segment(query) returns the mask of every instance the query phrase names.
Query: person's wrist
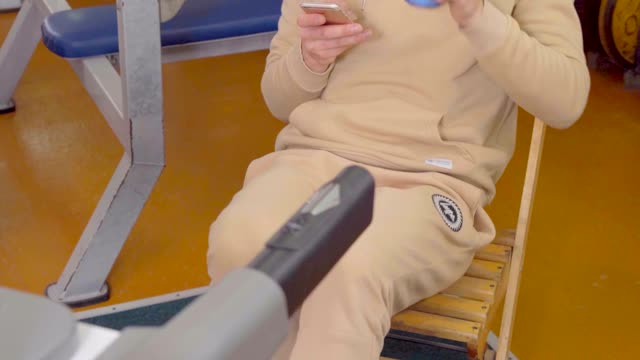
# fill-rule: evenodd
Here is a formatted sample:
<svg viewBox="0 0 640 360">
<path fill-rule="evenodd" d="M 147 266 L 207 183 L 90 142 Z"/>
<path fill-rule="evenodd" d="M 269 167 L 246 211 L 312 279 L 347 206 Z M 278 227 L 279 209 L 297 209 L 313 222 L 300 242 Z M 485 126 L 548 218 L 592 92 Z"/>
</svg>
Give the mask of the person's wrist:
<svg viewBox="0 0 640 360">
<path fill-rule="evenodd" d="M 483 9 L 479 16 L 468 23 L 466 27 L 461 28 L 462 33 L 466 36 L 472 46 L 473 52 L 476 57 L 481 57 L 485 56 L 499 47 L 506 41 L 510 22 L 510 16 L 504 13 L 490 2 L 484 4 Z"/>
<path fill-rule="evenodd" d="M 295 83 L 304 90 L 308 92 L 317 92 L 322 90 L 326 86 L 328 77 L 331 70 L 331 66 L 324 73 L 316 73 L 304 62 L 302 51 L 302 46 L 299 45 L 289 50 L 285 60 L 288 71 Z"/>
<path fill-rule="evenodd" d="M 316 61 L 304 51 L 304 48 L 302 51 L 302 59 L 305 66 L 312 72 L 317 74 L 321 74 L 325 72 L 329 69 L 330 64 L 322 64 Z"/>
</svg>

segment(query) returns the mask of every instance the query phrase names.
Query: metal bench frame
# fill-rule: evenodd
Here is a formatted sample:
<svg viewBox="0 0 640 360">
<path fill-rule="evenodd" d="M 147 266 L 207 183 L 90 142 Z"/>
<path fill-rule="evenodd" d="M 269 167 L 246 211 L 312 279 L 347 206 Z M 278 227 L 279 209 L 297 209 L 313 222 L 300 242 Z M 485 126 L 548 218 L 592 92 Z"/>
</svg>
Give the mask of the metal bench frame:
<svg viewBox="0 0 640 360">
<path fill-rule="evenodd" d="M 275 32 L 260 33 L 252 35 L 166 47 L 161 47 L 159 5 L 157 0 L 141 0 L 130 2 L 123 6 L 123 0 L 117 0 L 119 53 L 76 59 L 67 59 L 123 147 L 124 153 L 63 271 L 59 278 L 45 290 L 48 297 L 71 306 L 83 306 L 107 300 L 109 296 L 109 287 L 106 280 L 118 256 L 165 165 L 164 146 L 162 78 L 162 63 L 166 63 L 267 49 Z M 0 113 L 14 111 L 14 104 L 11 98 L 41 38 L 41 26 L 46 16 L 71 8 L 65 0 L 25 0 L 0 51 Z M 118 58 L 116 67 L 112 62 L 114 55 Z"/>
</svg>

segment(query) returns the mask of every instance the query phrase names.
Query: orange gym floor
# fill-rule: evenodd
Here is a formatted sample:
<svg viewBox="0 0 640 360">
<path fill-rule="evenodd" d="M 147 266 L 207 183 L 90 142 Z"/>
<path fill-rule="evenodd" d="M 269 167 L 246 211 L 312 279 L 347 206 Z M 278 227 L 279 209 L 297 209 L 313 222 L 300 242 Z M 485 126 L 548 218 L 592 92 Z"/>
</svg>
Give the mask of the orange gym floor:
<svg viewBox="0 0 640 360">
<path fill-rule="evenodd" d="M 619 75 L 593 72 L 591 97 L 584 116 L 573 128 L 563 131 L 548 129 L 517 313 L 513 349 L 519 359 L 636 359 L 640 325 L 640 191 L 640 93 L 624 89 Z M 259 86 L 266 51 L 164 65 L 166 148 L 166 168 L 121 253 L 108 280 L 112 287 L 112 299 L 100 307 L 208 285 L 205 256 L 209 224 L 240 186 L 245 169 L 251 159 L 272 150 L 274 138 L 282 124 L 271 117 L 262 101 Z M 42 294 L 47 284 L 56 280 L 90 216 L 123 151 L 68 64 L 39 46 L 15 95 L 18 112 L 0 116 L 0 285 Z M 488 209 L 498 227 L 515 227 L 532 118 L 523 112 L 518 135 L 518 149 L 511 164 L 498 185 L 498 197 Z M 4 39 L 15 14 L 0 14 L 0 39 Z"/>
</svg>

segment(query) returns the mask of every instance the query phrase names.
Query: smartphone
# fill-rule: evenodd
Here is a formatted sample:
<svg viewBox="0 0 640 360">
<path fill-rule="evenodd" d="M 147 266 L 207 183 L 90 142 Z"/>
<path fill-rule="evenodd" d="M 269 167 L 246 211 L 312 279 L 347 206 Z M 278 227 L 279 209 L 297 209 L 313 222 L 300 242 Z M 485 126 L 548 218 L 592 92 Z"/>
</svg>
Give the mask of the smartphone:
<svg viewBox="0 0 640 360">
<path fill-rule="evenodd" d="M 328 24 L 344 24 L 353 23 L 357 18 L 350 12 L 346 10 L 341 8 L 338 4 L 334 3 L 324 3 L 306 2 L 302 2 L 300 5 L 303 10 L 307 13 L 316 13 L 324 15 Z"/>
</svg>

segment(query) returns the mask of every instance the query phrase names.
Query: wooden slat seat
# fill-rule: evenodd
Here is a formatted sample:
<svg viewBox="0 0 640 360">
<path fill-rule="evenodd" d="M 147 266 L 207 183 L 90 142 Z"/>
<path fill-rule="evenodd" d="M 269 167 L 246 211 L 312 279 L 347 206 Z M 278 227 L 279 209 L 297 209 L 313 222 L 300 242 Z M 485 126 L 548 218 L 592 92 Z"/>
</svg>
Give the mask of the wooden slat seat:
<svg viewBox="0 0 640 360">
<path fill-rule="evenodd" d="M 442 294 L 438 294 L 417 303 L 409 308 L 412 310 L 444 316 L 473 321 L 483 323 L 486 319 L 490 304 L 485 302 L 454 296 Z"/>
<path fill-rule="evenodd" d="M 482 260 L 475 258 L 470 267 L 465 274 L 466 276 L 478 278 L 490 280 L 500 280 L 502 276 L 504 268 L 504 263 Z"/>
<path fill-rule="evenodd" d="M 422 300 L 392 318 L 392 329 L 418 335 L 461 342 L 466 343 L 469 354 L 471 358 L 483 359 L 486 339 L 489 332 L 488 325 L 496 315 L 499 303 L 503 300 L 505 292 L 511 257 L 514 231 L 508 230 L 500 233 L 494 242 L 479 250 L 465 275 L 449 287 L 438 294 Z"/>
<path fill-rule="evenodd" d="M 479 332 L 482 323 L 453 318 L 454 317 L 443 316 L 412 310 L 406 310 L 396 315 L 393 319 L 393 325 L 394 329 L 400 330 L 413 333 L 418 333 L 422 335 L 448 339 L 467 343 L 472 342 L 477 342 Z"/>
<path fill-rule="evenodd" d="M 497 262 L 506 263 L 510 257 L 512 248 L 508 246 L 492 243 L 479 250 L 475 257 L 477 259 Z"/>
<path fill-rule="evenodd" d="M 474 300 L 487 301 L 485 302 L 494 303 L 495 290 L 497 285 L 496 281 L 463 276 L 447 289 L 442 292 L 442 293 L 461 297 Z"/>
</svg>

